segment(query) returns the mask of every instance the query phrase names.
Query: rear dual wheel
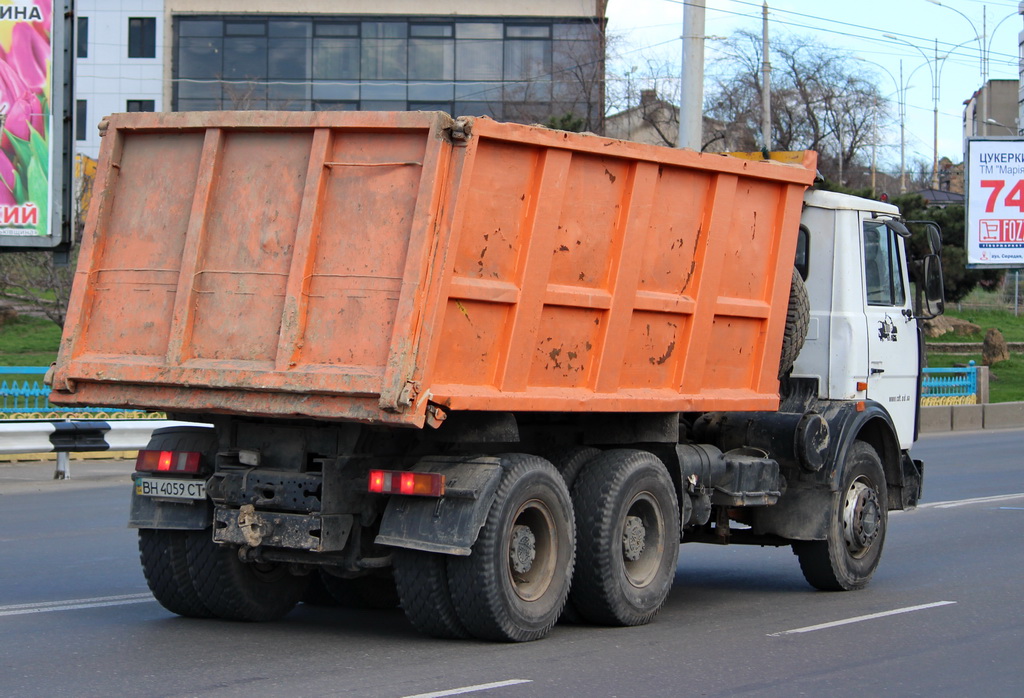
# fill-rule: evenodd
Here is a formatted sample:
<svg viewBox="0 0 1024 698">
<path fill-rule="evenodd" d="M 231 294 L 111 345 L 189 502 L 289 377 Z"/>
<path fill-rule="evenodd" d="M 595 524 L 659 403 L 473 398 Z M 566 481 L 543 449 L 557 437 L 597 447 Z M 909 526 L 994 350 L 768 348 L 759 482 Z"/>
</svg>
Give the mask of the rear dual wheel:
<svg viewBox="0 0 1024 698">
<path fill-rule="evenodd" d="M 147 583 L 156 600 L 168 611 L 185 617 L 208 618 L 214 615 L 201 599 L 192 581 L 186 553 L 186 542 L 190 537 L 210 535 L 208 531 L 157 529 L 138 529 L 138 540 L 140 559 Z M 204 467 L 209 467 L 217 447 L 216 438 L 212 430 L 173 427 L 154 431 L 147 446 L 148 450 L 187 451 L 200 452 Z"/>
<path fill-rule="evenodd" d="M 469 557 L 448 557 L 447 562 L 449 588 L 455 611 L 462 626 L 472 635 L 482 639 L 505 641 L 530 641 L 546 636 L 560 616 L 567 600 L 574 566 L 575 530 L 571 499 L 562 477 L 549 462 L 536 456 L 521 454 L 502 455 L 504 471 L 485 523 Z"/>
<path fill-rule="evenodd" d="M 215 617 L 238 621 L 270 621 L 283 617 L 300 601 L 309 577 L 290 574 L 288 565 L 280 563 L 250 563 L 240 561 L 236 547 L 214 543 L 208 530 L 186 538 L 186 552 L 190 574 L 197 596 Z"/>
<path fill-rule="evenodd" d="M 190 576 L 186 554 L 186 539 L 190 536 L 210 534 L 205 532 L 151 529 L 139 529 L 138 536 L 140 557 L 146 582 L 157 601 L 168 611 L 185 617 L 208 618 L 213 616 L 198 594 Z"/>
<path fill-rule="evenodd" d="M 584 618 L 595 623 L 618 626 L 642 625 L 651 621 L 665 603 L 674 579 L 680 541 L 679 512 L 675 488 L 664 464 L 651 453 L 633 450 L 605 451 L 588 463 L 575 482 L 572 495 L 577 524 L 577 562 L 570 601 Z"/>
</svg>

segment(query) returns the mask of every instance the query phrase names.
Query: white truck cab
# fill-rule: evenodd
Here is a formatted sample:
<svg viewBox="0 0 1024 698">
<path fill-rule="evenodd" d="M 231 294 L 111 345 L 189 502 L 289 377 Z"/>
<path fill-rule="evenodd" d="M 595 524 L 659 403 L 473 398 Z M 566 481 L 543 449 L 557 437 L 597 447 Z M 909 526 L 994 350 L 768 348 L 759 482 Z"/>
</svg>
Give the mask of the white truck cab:
<svg viewBox="0 0 1024 698">
<path fill-rule="evenodd" d="M 891 204 L 831 192 L 811 190 L 806 193 L 797 266 L 807 285 L 811 311 L 807 339 L 794 365 L 793 377 L 817 378 L 821 400 L 871 400 L 882 406 L 891 416 L 901 451 L 909 449 L 915 438 L 921 354 L 909 271 L 912 263 L 907 254 L 907 228 L 902 225 L 899 210 Z"/>
</svg>

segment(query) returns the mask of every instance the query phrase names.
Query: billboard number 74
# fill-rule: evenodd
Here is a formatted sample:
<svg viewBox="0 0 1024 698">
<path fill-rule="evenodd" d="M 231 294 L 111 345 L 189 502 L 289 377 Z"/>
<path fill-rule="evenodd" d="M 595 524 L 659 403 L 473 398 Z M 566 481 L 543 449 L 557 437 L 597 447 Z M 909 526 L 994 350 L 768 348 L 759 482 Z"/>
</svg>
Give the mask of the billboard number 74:
<svg viewBox="0 0 1024 698">
<path fill-rule="evenodd" d="M 974 267 L 1013 267 L 1024 266 L 1024 138 L 969 138 L 967 145 L 967 195 L 966 226 L 968 265 Z"/>
</svg>

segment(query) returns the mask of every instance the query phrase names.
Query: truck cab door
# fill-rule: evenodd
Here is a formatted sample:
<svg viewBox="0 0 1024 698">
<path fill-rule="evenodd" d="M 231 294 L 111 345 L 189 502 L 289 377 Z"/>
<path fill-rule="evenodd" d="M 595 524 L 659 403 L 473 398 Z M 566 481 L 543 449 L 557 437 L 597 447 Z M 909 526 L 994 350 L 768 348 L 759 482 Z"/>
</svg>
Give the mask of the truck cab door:
<svg viewBox="0 0 1024 698">
<path fill-rule="evenodd" d="M 905 249 L 902 239 L 880 219 L 865 219 L 863 225 L 863 255 L 865 290 L 865 309 L 868 343 L 867 397 L 885 407 L 892 417 L 902 448 L 909 448 L 913 441 L 919 371 L 918 337 L 909 289 Z"/>
</svg>

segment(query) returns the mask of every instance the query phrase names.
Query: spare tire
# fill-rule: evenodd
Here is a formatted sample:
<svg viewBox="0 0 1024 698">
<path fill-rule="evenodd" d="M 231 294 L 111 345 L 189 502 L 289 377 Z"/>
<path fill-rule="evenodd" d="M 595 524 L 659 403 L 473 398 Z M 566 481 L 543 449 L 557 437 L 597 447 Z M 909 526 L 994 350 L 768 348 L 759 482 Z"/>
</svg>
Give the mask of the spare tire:
<svg viewBox="0 0 1024 698">
<path fill-rule="evenodd" d="M 798 270 L 794 267 L 792 274 L 791 289 L 789 300 L 778 375 L 780 379 L 787 375 L 792 369 L 796 359 L 804 345 L 809 325 L 810 315 L 810 306 L 808 292 L 803 279 Z"/>
</svg>

